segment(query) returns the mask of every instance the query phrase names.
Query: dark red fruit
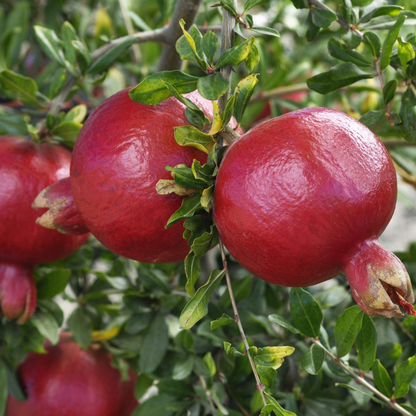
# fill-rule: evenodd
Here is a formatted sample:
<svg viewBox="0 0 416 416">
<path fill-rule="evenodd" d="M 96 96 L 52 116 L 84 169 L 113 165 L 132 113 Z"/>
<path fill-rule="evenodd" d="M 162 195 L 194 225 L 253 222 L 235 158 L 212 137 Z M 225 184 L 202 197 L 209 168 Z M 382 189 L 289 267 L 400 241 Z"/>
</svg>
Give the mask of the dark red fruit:
<svg viewBox="0 0 416 416">
<path fill-rule="evenodd" d="M 190 249 L 182 236 L 184 230 L 181 222 L 166 230 L 164 228 L 169 218 L 180 206 L 183 198 L 176 195 L 158 195 L 154 189 L 159 179 L 171 179 L 171 174 L 165 170 L 165 166 L 174 166 L 180 164 L 191 166 L 194 158 L 202 163 L 206 163 L 206 154 L 194 148 L 178 146 L 174 138 L 174 128 L 178 126 L 190 125 L 185 116 L 185 106 L 172 97 L 155 106 L 143 105 L 130 100 L 127 88 L 109 98 L 94 111 L 82 128 L 74 149 L 71 170 L 71 186 L 76 206 L 87 227 L 107 248 L 123 256 L 144 262 L 173 262 L 183 260 Z M 209 118 L 212 113 L 212 103 L 195 92 L 186 96 L 200 106 Z"/>
<path fill-rule="evenodd" d="M 9 319 L 18 318 L 19 322 L 23 322 L 32 315 L 36 306 L 36 290 L 33 280 L 33 269 L 36 264 L 47 263 L 63 259 L 76 251 L 87 239 L 89 235 L 72 237 L 63 235 L 47 229 L 35 223 L 39 214 L 31 208 L 32 202 L 41 190 L 60 179 L 68 177 L 71 157 L 70 152 L 61 146 L 49 144 L 38 144 L 16 137 L 7 137 L 0 137 L 0 297 L 1 313 Z"/>
<path fill-rule="evenodd" d="M 84 351 L 67 335 L 63 335 L 56 346 L 46 345 L 47 354 L 29 353 L 28 359 L 18 368 L 18 375 L 27 398 L 23 403 L 9 395 L 6 416 L 130 416 L 137 403 L 134 394 L 134 389 L 136 377 L 131 368 L 129 372 L 130 381 L 122 381 L 120 371 L 111 366 L 111 358 L 109 354 L 98 346 L 93 346 Z"/>
<path fill-rule="evenodd" d="M 218 230 L 226 246 L 235 259 L 257 276 L 277 285 L 300 287 L 316 284 L 344 272 L 350 284 L 353 296 L 363 311 L 373 316 L 401 316 L 400 307 L 413 315 L 414 294 L 408 274 L 398 258 L 381 247 L 377 240 L 391 219 L 395 207 L 397 187 L 395 170 L 385 147 L 367 127 L 343 113 L 324 108 L 313 108 L 295 111 L 256 126 L 229 147 L 219 170 L 215 190 L 214 215 Z"/>
</svg>

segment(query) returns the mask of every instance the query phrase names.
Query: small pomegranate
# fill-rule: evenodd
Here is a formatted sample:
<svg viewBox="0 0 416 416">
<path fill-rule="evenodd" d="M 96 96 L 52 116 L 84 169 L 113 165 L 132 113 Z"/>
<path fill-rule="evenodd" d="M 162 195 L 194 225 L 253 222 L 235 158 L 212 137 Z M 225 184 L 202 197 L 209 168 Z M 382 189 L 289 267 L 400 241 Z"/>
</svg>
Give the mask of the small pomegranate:
<svg viewBox="0 0 416 416">
<path fill-rule="evenodd" d="M 72 341 L 69 335 L 64 334 L 56 346 L 46 345 L 46 354 L 29 353 L 27 360 L 18 368 L 18 375 L 27 398 L 24 402 L 20 402 L 11 395 L 8 400 L 6 416 L 97 416 L 130 416 L 137 403 L 134 393 L 136 377 L 130 368 L 128 381 L 122 381 L 120 371 L 111 366 L 111 356 L 97 345 L 83 351 L 78 344 Z"/>
<path fill-rule="evenodd" d="M 400 308 L 414 316 L 414 295 L 408 274 L 398 258 L 380 246 L 378 239 L 393 215 L 396 199 L 397 187 L 395 170 L 385 147 L 367 127 L 343 113 L 324 108 L 311 108 L 292 112 L 258 125 L 234 142 L 227 151 L 218 173 L 214 198 L 214 216 L 221 238 L 233 257 L 255 275 L 274 284 L 292 287 L 301 287 L 317 284 L 344 272 L 350 284 L 353 296 L 363 311 L 372 316 L 396 317 L 402 315 Z"/>
<path fill-rule="evenodd" d="M 165 226 L 170 216 L 180 207 L 183 197 L 172 194 L 167 196 L 156 194 L 155 187 L 159 179 L 171 179 L 171 174 L 165 170 L 165 166 L 173 166 L 184 163 L 190 166 L 195 158 L 202 163 L 206 162 L 206 154 L 192 147 L 183 147 L 177 144 L 174 137 L 174 128 L 178 126 L 190 125 L 185 115 L 185 106 L 172 96 L 158 105 L 150 106 L 137 103 L 131 100 L 127 88 L 109 98 L 92 113 L 81 130 L 74 149 L 71 170 L 71 187 L 75 205 L 70 202 L 72 196 L 68 194 L 67 212 L 77 209 L 86 226 L 102 244 L 114 252 L 126 257 L 144 262 L 156 262 L 165 263 L 183 260 L 189 251 L 187 243 L 182 236 L 184 230 L 182 223 L 178 223 L 166 230 Z M 50 225 L 65 232 L 67 225 L 65 219 L 69 216 L 60 211 L 59 204 L 54 204 L 55 197 L 51 194 L 63 195 L 63 192 L 54 189 L 57 183 L 43 193 L 44 200 L 49 199 L 48 206 L 57 208 Z M 207 116 L 212 118 L 212 103 L 202 98 L 197 92 L 184 95 L 201 107 Z M 61 183 L 60 190 L 65 187 Z"/>
<path fill-rule="evenodd" d="M 32 203 L 37 194 L 45 187 L 69 175 L 71 153 L 61 146 L 49 144 L 36 144 L 18 137 L 5 136 L 0 138 L 0 307 L 1 312 L 7 319 L 18 319 L 19 324 L 28 319 L 34 312 L 36 305 L 36 289 L 33 277 L 33 269 L 36 264 L 47 263 L 62 259 L 74 253 L 87 239 L 89 235 L 72 237 L 61 235 L 53 231 L 45 229 L 36 223 L 37 214 L 32 208 Z"/>
</svg>

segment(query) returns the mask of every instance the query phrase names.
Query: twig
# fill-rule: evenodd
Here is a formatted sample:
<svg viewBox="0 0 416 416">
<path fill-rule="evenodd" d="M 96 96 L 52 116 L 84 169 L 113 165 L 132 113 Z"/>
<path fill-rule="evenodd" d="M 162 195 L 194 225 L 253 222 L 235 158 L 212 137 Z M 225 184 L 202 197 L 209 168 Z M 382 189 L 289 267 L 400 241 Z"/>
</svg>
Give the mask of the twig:
<svg viewBox="0 0 416 416">
<path fill-rule="evenodd" d="M 125 0 L 119 0 L 120 7 L 122 14 L 122 15 L 127 31 L 128 34 L 131 35 L 135 33 L 131 20 L 128 14 L 128 10 L 126 5 Z M 141 60 L 141 54 L 139 46 L 135 43 L 132 47 L 133 55 L 134 59 L 137 64 L 139 64 Z"/>
<path fill-rule="evenodd" d="M 305 82 L 300 84 L 296 84 L 287 86 L 280 87 L 267 91 L 262 92 L 253 97 L 250 101 L 250 103 L 253 103 L 261 101 L 265 101 L 273 98 L 277 98 L 282 96 L 288 94 L 299 92 L 306 92 L 311 91 Z"/>
<path fill-rule="evenodd" d="M 311 342 L 317 345 L 324 350 L 327 355 L 338 365 L 345 371 L 349 374 L 357 381 L 377 396 L 389 406 L 389 407 L 406 416 L 412 416 L 410 412 L 405 409 L 383 394 L 378 390 L 371 384 L 365 380 L 365 378 L 360 375 L 356 374 L 352 369 L 343 363 L 343 362 L 324 346 L 322 344 L 319 340 L 320 339 L 310 338 Z"/>
<path fill-rule="evenodd" d="M 189 28 L 193 23 L 202 0 L 177 0 L 177 1 L 173 15 L 169 25 L 166 30 L 165 37 L 166 42 L 164 46 L 157 70 L 160 71 L 180 69 L 182 65 L 182 62 L 179 55 L 176 50 L 175 46 L 176 42 L 183 34 L 179 22 L 182 18 L 186 23 L 186 28 Z"/>
<path fill-rule="evenodd" d="M 382 140 L 383 143 L 386 148 L 403 147 L 412 147 L 416 146 L 416 142 L 408 142 L 404 140 Z"/>
<path fill-rule="evenodd" d="M 394 321 L 402 330 L 412 341 L 413 342 L 415 342 L 415 339 L 412 333 L 409 332 L 404 326 L 401 320 L 398 319 L 394 319 Z"/>
<path fill-rule="evenodd" d="M 205 393 L 209 403 L 214 416 L 216 414 L 216 410 L 214 402 L 213 402 L 211 394 L 207 387 L 207 385 L 204 378 L 200 375 L 198 376 L 200 380 L 200 381 Z"/>
<path fill-rule="evenodd" d="M 228 270 L 226 257 L 223 243 L 220 238 L 219 243 L 221 251 L 221 254 L 223 265 L 225 272 L 226 281 L 234 314 L 235 320 L 238 326 L 239 331 L 245 347 L 245 351 L 248 357 L 256 382 L 257 388 L 261 395 L 263 403 L 266 407 L 267 402 L 263 391 L 264 387 L 261 381 L 258 373 L 253 359 L 250 354 L 248 342 L 241 322 L 238 310 L 234 296 L 232 288 L 230 275 Z"/>
</svg>

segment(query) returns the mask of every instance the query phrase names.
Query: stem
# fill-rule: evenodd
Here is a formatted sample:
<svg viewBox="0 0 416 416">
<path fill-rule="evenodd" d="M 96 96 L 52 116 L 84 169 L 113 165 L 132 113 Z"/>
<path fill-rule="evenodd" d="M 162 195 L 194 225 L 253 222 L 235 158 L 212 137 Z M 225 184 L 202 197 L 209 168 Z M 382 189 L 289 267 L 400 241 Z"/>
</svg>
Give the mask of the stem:
<svg viewBox="0 0 416 416">
<path fill-rule="evenodd" d="M 179 22 L 182 18 L 186 23 L 186 27 L 187 29 L 193 24 L 199 7 L 203 0 L 177 0 L 177 1 L 173 15 L 169 25 L 166 29 L 165 37 L 164 41 L 166 42 L 158 65 L 157 71 L 173 70 L 182 68 L 182 62 L 179 55 L 176 50 L 176 41 L 183 35 L 182 30 L 179 25 Z"/>
<path fill-rule="evenodd" d="M 389 406 L 389 407 L 406 416 L 412 416 L 410 412 L 409 412 L 389 398 L 384 395 L 371 384 L 366 381 L 362 376 L 357 374 L 348 366 L 343 363 L 343 362 L 324 346 L 322 344 L 319 340 L 320 339 L 310 338 L 311 342 L 317 345 L 324 350 L 327 355 L 331 358 L 331 360 L 341 367 L 343 370 L 349 374 L 357 381 L 377 396 Z"/>
<path fill-rule="evenodd" d="M 198 376 L 205 393 L 209 403 L 214 416 L 216 414 L 216 410 L 215 405 L 212 399 L 211 394 L 207 387 L 207 385 L 204 378 L 200 375 Z"/>
<path fill-rule="evenodd" d="M 131 35 L 135 33 L 134 29 L 128 14 L 128 10 L 126 5 L 125 0 L 119 0 L 120 7 L 122 14 L 122 15 L 127 31 L 128 34 Z M 139 64 L 141 60 L 141 54 L 139 46 L 135 43 L 132 47 L 133 55 L 134 59 L 137 64 Z"/>
<path fill-rule="evenodd" d="M 380 85 L 382 92 L 384 91 L 384 82 L 379 60 L 376 57 L 375 59 L 375 66 Z M 386 116 L 390 125 L 394 125 L 394 124 L 391 120 L 391 106 L 389 102 L 386 106 Z"/>
<path fill-rule="evenodd" d="M 253 359 L 250 354 L 248 342 L 240 319 L 238 310 L 234 296 L 232 288 L 230 275 L 228 269 L 226 257 L 223 243 L 220 238 L 219 243 L 221 251 L 221 254 L 223 265 L 225 272 L 226 281 L 234 314 L 235 320 L 238 326 L 239 331 L 244 344 L 246 353 L 249 359 L 250 365 L 252 369 L 256 382 L 257 388 L 261 395 L 263 403 L 266 407 L 267 403 L 263 390 L 265 388 L 262 384 L 258 373 Z"/>
</svg>

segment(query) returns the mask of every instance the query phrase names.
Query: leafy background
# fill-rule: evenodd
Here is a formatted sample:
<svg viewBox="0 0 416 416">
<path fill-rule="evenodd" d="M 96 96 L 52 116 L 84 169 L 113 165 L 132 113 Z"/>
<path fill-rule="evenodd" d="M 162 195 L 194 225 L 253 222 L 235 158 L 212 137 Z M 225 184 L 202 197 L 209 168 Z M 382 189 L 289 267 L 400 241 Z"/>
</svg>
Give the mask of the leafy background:
<svg viewBox="0 0 416 416">
<path fill-rule="evenodd" d="M 93 238 L 77 253 L 63 262 L 39 266 L 35 272 L 40 301 L 35 315 L 24 326 L 2 319 L 0 322 L 0 372 L 9 381 L 0 383 L 3 397 L 7 387 L 10 394 L 24 398 L 13 369 L 26 358 L 28 351 L 42 352 L 45 338 L 57 343 L 59 328 L 69 329 L 84 349 L 93 342 L 101 342 L 113 356 L 113 364 L 126 376 L 128 362 L 140 375 L 135 392 L 142 403 L 133 414 L 147 416 L 258 415 L 263 406 L 237 327 L 225 283 L 222 281 L 210 298 L 207 315 L 190 330 L 180 330 L 179 317 L 189 298 L 185 290 L 186 279 L 182 264 L 149 265 L 127 260 L 109 252 Z M 270 397 L 270 407 L 262 413 L 316 415 L 330 412 L 333 415 L 387 415 L 397 413 L 356 380 L 361 377 L 416 415 L 415 317 L 402 320 L 372 319 L 364 316 L 353 303 L 346 280 L 341 276 L 304 291 L 273 286 L 253 276 L 230 258 L 228 259 L 235 298 L 265 391 L 287 410 L 280 410 Z M 162 47 L 158 42 L 141 43 L 133 46 L 128 38 L 113 55 L 105 54 L 100 66 L 92 64 L 93 52 L 106 45 L 109 40 L 129 35 L 119 1 L 4 1 L 0 4 L 0 134 L 30 134 L 34 140 L 52 139 L 72 147 L 84 119 L 101 102 L 116 92 L 140 81 L 157 71 Z M 372 48 L 361 42 L 357 45 L 350 31 L 343 29 L 331 12 L 323 13 L 317 8 L 296 8 L 289 0 L 262 2 L 252 11 L 255 25 L 280 31 L 280 37 L 245 31 L 246 36 L 254 35 L 261 62 L 255 72 L 259 74 L 253 102 L 247 109 L 241 125 L 246 129 L 258 121 L 269 96 L 271 116 L 306 106 L 323 106 L 342 110 L 356 118 L 362 118 L 388 145 L 402 179 L 413 185 L 416 183 L 416 152 L 414 147 L 398 145 L 401 136 L 414 143 L 412 105 L 402 111 L 404 94 L 411 86 L 416 74 L 405 72 L 414 65 L 399 57 L 399 45 L 409 59 L 416 48 L 415 28 L 416 5 L 412 1 L 400 0 L 389 4 L 404 7 L 407 13 L 400 34 L 403 42 L 395 43 L 388 56 L 392 65 L 383 68 L 387 88 L 382 92 L 373 66 Z M 160 28 L 169 22 L 175 5 L 175 1 L 153 0 L 123 2 L 135 33 Z M 381 46 L 404 13 L 393 7 L 366 22 L 366 31 L 380 36 Z M 389 3 L 384 1 L 328 1 L 325 4 L 348 19 L 353 5 L 360 17 Z M 197 16 L 196 25 L 218 26 L 221 23 L 221 8 L 211 7 L 216 1 L 204 1 Z M 321 76 L 337 65 L 353 64 L 358 68 L 350 68 L 357 81 L 331 91 L 336 83 L 330 75 Z M 200 287 L 207 280 L 211 270 L 222 268 L 218 249 L 213 249 L 202 260 Z M 416 277 L 416 243 L 397 254 L 404 262 L 414 283 Z M 399 198 L 414 211 L 414 193 L 403 187 Z M 270 346 L 290 346 L 296 349 L 282 364 L 280 354 Z M 184 71 L 195 76 L 204 75 L 193 61 L 186 61 Z M 232 79 L 233 86 L 247 74 L 242 65 L 237 67 Z M 306 91 L 299 103 L 284 96 L 289 92 Z M 311 320 L 308 326 L 298 305 L 303 305 Z M 47 110 L 52 101 L 60 101 L 59 109 Z M 65 39 L 75 40 L 74 49 L 66 47 Z M 293 1 L 297 7 L 304 7 L 302 0 Z M 340 40 L 351 47 L 345 52 Z M 358 376 L 352 377 L 342 364 Z M 77 82 L 69 82 L 75 73 Z"/>
</svg>

